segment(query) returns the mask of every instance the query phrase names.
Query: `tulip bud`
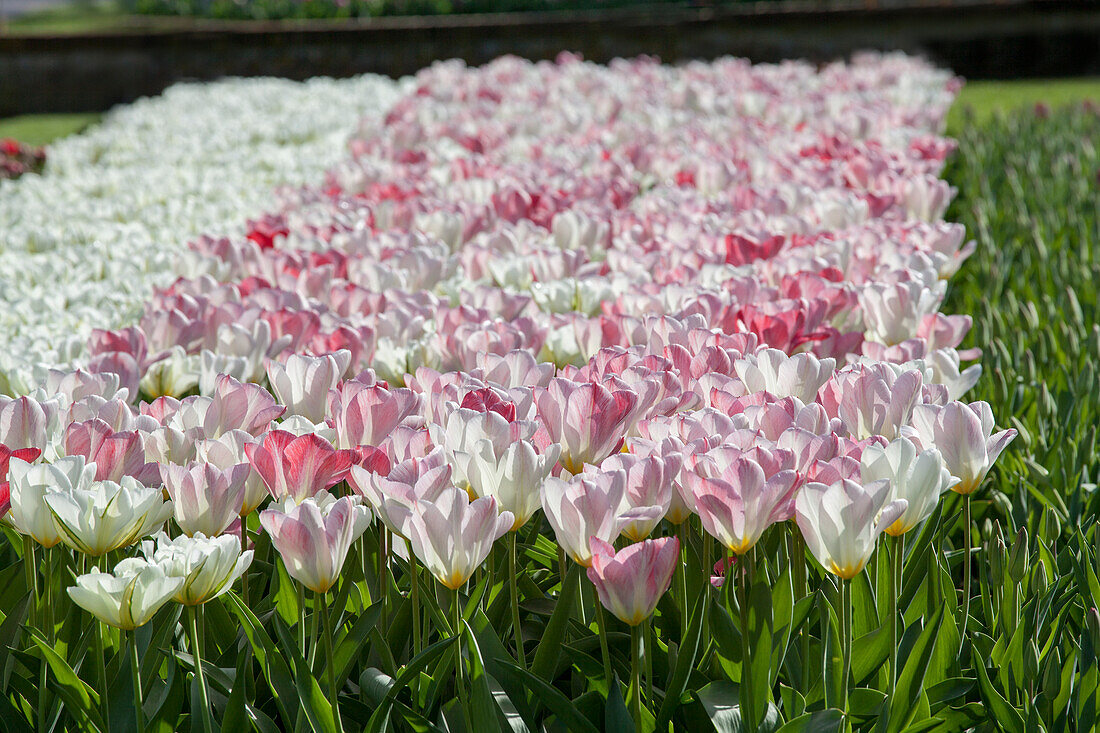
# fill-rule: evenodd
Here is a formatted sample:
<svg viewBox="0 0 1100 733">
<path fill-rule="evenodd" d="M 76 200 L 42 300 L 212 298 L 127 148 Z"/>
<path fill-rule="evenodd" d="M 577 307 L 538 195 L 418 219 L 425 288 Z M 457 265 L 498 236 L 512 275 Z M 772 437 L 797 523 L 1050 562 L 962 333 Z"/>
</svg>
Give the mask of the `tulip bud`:
<svg viewBox="0 0 1100 733">
<path fill-rule="evenodd" d="M 1017 583 L 1021 582 L 1026 572 L 1029 559 L 1028 540 L 1026 528 L 1021 528 L 1018 533 L 1009 554 L 1008 572 L 1012 580 Z"/>
<path fill-rule="evenodd" d="M 1023 679 L 1028 680 L 1033 680 L 1038 675 L 1039 669 L 1039 650 L 1033 637 L 1028 643 L 1023 656 Z"/>
<path fill-rule="evenodd" d="M 998 534 L 991 542 L 991 548 L 988 554 L 990 565 L 990 576 L 993 586 L 1001 586 L 1004 581 L 1004 571 L 1007 549 L 1002 539 Z"/>
<path fill-rule="evenodd" d="M 1042 690 L 1048 700 L 1052 700 L 1056 699 L 1061 687 L 1061 656 L 1057 645 L 1053 645 L 1048 653 L 1042 680 Z"/>
<path fill-rule="evenodd" d="M 1031 586 L 1031 593 L 1039 597 L 1044 593 L 1048 586 L 1048 580 L 1046 568 L 1042 563 L 1038 563 L 1032 577 Z"/>
<path fill-rule="evenodd" d="M 1085 615 L 1085 624 L 1093 647 L 1094 653 L 1100 649 L 1100 614 L 1094 606 Z"/>
<path fill-rule="evenodd" d="M 1060 536 L 1061 530 L 1061 524 L 1058 516 L 1056 512 L 1048 510 L 1044 514 L 1044 524 L 1043 535 L 1049 542 Z"/>
</svg>

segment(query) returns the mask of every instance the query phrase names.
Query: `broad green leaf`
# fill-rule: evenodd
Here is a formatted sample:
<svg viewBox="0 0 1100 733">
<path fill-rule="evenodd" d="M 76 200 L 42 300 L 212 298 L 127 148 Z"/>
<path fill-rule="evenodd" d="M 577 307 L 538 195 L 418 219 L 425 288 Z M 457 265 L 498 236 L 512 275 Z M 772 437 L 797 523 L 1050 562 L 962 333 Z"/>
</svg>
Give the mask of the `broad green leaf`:
<svg viewBox="0 0 1100 733">
<path fill-rule="evenodd" d="M 568 622 L 575 600 L 582 567 L 573 562 L 567 573 L 556 605 L 537 648 L 532 662 L 531 671 L 538 677 L 544 680 L 550 680 L 556 669 Z"/>
<path fill-rule="evenodd" d="M 680 699 L 686 688 L 691 672 L 695 667 L 697 659 L 702 655 L 703 650 L 709 643 L 703 642 L 703 629 L 707 627 L 711 604 L 709 596 L 701 595 L 693 608 L 687 633 L 679 649 L 672 676 L 666 687 L 665 696 L 657 716 L 655 729 L 659 731 L 666 730 L 674 712 L 680 703 Z"/>
<path fill-rule="evenodd" d="M 919 700 L 923 691 L 923 684 L 927 668 L 932 655 L 945 611 L 945 607 L 941 607 L 934 617 L 927 623 L 917 638 L 903 664 L 898 679 L 894 698 L 890 703 L 889 713 L 890 717 L 888 730 L 892 732 L 904 730 L 916 714 Z"/>
<path fill-rule="evenodd" d="M 62 698 L 68 711 L 81 726 L 103 732 L 107 730 L 99 709 L 100 695 L 83 681 L 69 665 L 35 629 L 28 629 L 31 640 L 37 646 L 50 670 L 49 684 Z"/>
<path fill-rule="evenodd" d="M 844 716 L 842 711 L 832 708 L 804 714 L 789 721 L 780 728 L 777 733 L 834 733 L 840 731 Z"/>
<path fill-rule="evenodd" d="M 315 733 L 336 733 L 336 728 L 332 706 L 338 704 L 337 700 L 329 700 L 297 646 L 296 640 L 292 638 L 289 629 L 277 616 L 272 621 L 283 648 L 289 656 L 294 669 L 294 680 L 302 710 Z"/>
<path fill-rule="evenodd" d="M 1007 733 L 1025 733 L 1026 730 L 1024 720 L 1017 709 L 1012 706 L 994 687 L 990 681 L 985 666 L 985 662 L 975 649 L 973 653 L 981 697 L 988 710 L 992 713 L 991 717 L 999 729 Z"/>
<path fill-rule="evenodd" d="M 611 681 L 609 693 L 606 701 L 604 723 L 604 730 L 610 733 L 636 733 L 636 728 L 632 719 L 620 690 L 620 681 L 616 678 Z"/>
</svg>

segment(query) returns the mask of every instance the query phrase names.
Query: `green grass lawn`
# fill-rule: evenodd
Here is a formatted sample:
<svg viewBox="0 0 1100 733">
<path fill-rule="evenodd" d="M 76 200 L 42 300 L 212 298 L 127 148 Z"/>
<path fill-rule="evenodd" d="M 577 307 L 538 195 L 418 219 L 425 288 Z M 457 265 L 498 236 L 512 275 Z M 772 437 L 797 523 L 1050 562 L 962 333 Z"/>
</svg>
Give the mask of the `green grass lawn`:
<svg viewBox="0 0 1100 733">
<path fill-rule="evenodd" d="M 25 143 L 36 145 L 45 145 L 59 138 L 77 133 L 99 120 L 101 115 L 97 113 L 76 113 L 74 114 L 60 114 L 26 115 L 4 119 L 0 119 L 0 138 L 13 138 Z"/>
</svg>

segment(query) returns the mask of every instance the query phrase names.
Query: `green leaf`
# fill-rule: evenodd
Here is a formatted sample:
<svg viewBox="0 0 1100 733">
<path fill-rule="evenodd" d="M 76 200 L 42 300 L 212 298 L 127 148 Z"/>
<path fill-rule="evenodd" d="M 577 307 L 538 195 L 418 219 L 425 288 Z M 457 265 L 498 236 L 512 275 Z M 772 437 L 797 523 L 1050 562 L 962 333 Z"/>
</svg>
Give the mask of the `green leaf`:
<svg viewBox="0 0 1100 733">
<path fill-rule="evenodd" d="M 729 681 L 722 680 L 708 684 L 693 694 L 703 708 L 707 716 L 717 733 L 741 733 L 748 730 L 741 717 L 741 712 L 738 687 Z M 778 709 L 770 703 L 756 731 L 776 731 L 779 727 L 779 716 Z"/>
<path fill-rule="evenodd" d="M 67 711 L 82 727 L 99 731 L 106 731 L 105 723 L 99 711 L 100 698 L 96 691 L 80 679 L 78 675 L 41 635 L 36 629 L 27 629 L 30 638 L 40 651 L 51 673 L 48 683 L 51 688 L 56 690 L 64 702 Z"/>
<path fill-rule="evenodd" d="M 604 730 L 610 733 L 635 733 L 636 729 L 621 692 L 619 679 L 615 677 L 610 683 L 610 690 L 606 701 L 604 721 Z"/>
<path fill-rule="evenodd" d="M 749 589 L 749 603 L 748 626 L 746 641 L 750 641 L 751 687 L 748 691 L 754 713 L 754 719 L 746 722 L 753 727 L 758 727 L 766 710 L 771 703 L 771 670 L 773 627 L 772 608 L 771 604 L 772 592 L 764 573 L 758 573 Z"/>
<path fill-rule="evenodd" d="M 915 715 L 923 689 L 923 683 L 928 665 L 932 655 L 946 609 L 943 605 L 924 628 L 911 648 L 899 675 L 894 697 L 890 704 L 890 717 L 888 730 L 892 732 L 901 731 L 908 725 Z"/>
<path fill-rule="evenodd" d="M 573 562 L 566 574 L 557 603 L 543 634 L 535 653 L 531 668 L 532 673 L 544 680 L 550 681 L 556 669 L 568 621 L 574 605 L 582 567 Z"/>
<path fill-rule="evenodd" d="M 481 653 L 473 630 L 467 622 L 463 621 L 463 631 L 467 640 L 467 653 L 469 660 L 469 679 L 472 698 L 469 702 L 471 722 L 475 729 L 482 732 L 499 728 L 502 716 L 496 705 L 494 697 L 490 688 Z"/>
<path fill-rule="evenodd" d="M 804 714 L 793 719 L 782 726 L 776 733 L 834 733 L 840 730 L 844 716 L 842 711 L 832 708 Z"/>
<path fill-rule="evenodd" d="M 336 733 L 336 727 L 332 709 L 332 705 L 339 704 L 336 700 L 329 701 L 301 652 L 297 647 L 297 641 L 292 638 L 288 627 L 277 617 L 272 621 L 282 646 L 287 652 L 294 667 L 294 679 L 301 708 L 315 733 Z"/>
<path fill-rule="evenodd" d="M 999 729 L 1007 733 L 1025 733 L 1025 724 L 1022 716 L 994 687 L 989 680 L 984 659 L 980 655 L 977 650 L 973 650 L 974 666 L 977 672 L 980 694 L 985 705 L 992 715 L 990 716 Z"/>
<path fill-rule="evenodd" d="M 711 605 L 709 596 L 705 593 L 699 597 L 692 612 L 687 632 L 678 651 L 675 665 L 672 676 L 667 685 L 664 699 L 657 715 L 655 730 L 660 731 L 666 730 L 685 690 L 691 673 L 705 646 L 702 632 L 708 625 L 709 610 Z"/>
<path fill-rule="evenodd" d="M 577 733 L 598 733 L 598 729 L 574 707 L 570 700 L 554 687 L 535 675 L 505 660 L 498 660 L 497 664 L 504 678 L 510 677 L 514 681 L 529 688 L 538 702 L 553 712 L 562 723 Z"/>
<path fill-rule="evenodd" d="M 386 730 L 391 712 L 398 694 L 429 665 L 439 658 L 459 641 L 457 636 L 452 636 L 431 644 L 409 662 L 399 673 L 366 726 L 366 730 L 376 733 Z"/>
<path fill-rule="evenodd" d="M 287 661 L 251 610 L 247 608 L 236 594 L 232 590 L 223 596 L 228 602 L 232 610 L 239 618 L 246 636 L 249 640 L 255 655 L 267 680 L 285 725 L 292 727 L 296 724 L 296 715 L 298 708 L 297 689 Z"/>
<path fill-rule="evenodd" d="M 232 689 L 222 713 L 221 730 L 225 733 L 238 733 L 250 727 L 246 715 L 246 692 L 251 663 L 251 650 L 246 648 L 239 656 Z"/>
</svg>

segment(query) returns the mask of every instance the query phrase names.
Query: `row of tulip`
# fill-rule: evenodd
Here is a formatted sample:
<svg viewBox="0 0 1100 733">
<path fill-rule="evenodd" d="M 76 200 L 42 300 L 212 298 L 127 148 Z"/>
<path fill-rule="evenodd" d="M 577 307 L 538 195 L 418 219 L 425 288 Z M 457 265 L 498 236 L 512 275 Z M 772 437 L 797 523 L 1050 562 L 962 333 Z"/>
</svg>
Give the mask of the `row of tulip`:
<svg viewBox="0 0 1100 733">
<path fill-rule="evenodd" d="M 92 328 L 130 325 L 154 290 L 173 281 L 173 269 L 190 240 L 204 233 L 242 235 L 247 220 L 271 205 L 273 187 L 313 182 L 346 153 L 346 141 L 361 117 L 384 113 L 401 92 L 401 85 L 383 77 L 365 76 L 346 80 L 317 79 L 304 83 L 273 79 L 232 79 L 209 84 L 177 84 L 160 96 L 115 109 L 90 131 L 53 142 L 43 173 L 0 184 L 0 393 L 21 393 L 35 388 L 37 365 L 64 366 L 79 358 Z"/>
<path fill-rule="evenodd" d="M 554 684 L 562 639 L 595 637 L 599 659 L 585 677 L 613 711 L 624 705 L 615 665 L 616 620 L 630 630 L 629 716 L 637 730 L 684 724 L 679 697 L 705 663 L 699 640 L 724 615 L 739 641 L 720 650 L 744 727 L 860 719 L 852 700 L 852 603 L 884 534 L 893 539 L 874 581 L 891 635 L 883 675 L 890 725 L 900 730 L 917 716 L 898 657 L 904 556 L 940 544 L 941 496 L 952 489 L 962 497 L 968 527 L 971 497 L 1016 431 L 996 431 L 988 404 L 961 401 L 980 375 L 976 350 L 958 351 L 971 319 L 938 313 L 948 278 L 971 251 L 960 228 L 939 221 L 953 191 L 937 177 L 952 146 L 937 135 L 958 82 L 904 56 L 870 56 L 816 70 L 804 63 L 754 67 L 734 59 L 669 69 L 646 59 L 595 67 L 565 54 L 554 64 L 502 59 L 476 71 L 454 63 L 432 66 L 384 116 L 368 117 L 324 185 L 284 193 L 281 209 L 253 222 L 245 237 L 199 238 L 182 265 L 193 275 L 155 293 L 135 327 L 93 331 L 81 369 L 42 371 L 37 392 L 0 402 L 0 437 L 9 483 L 8 525 L 22 540 L 33 639 L 51 673 L 80 681 L 67 660 L 50 656 L 61 566 L 75 575 L 70 600 L 131 638 L 95 629 L 98 699 L 65 697 L 68 716 L 102 729 L 112 726 L 107 648 L 129 648 L 136 729 L 147 727 L 144 689 L 173 685 L 156 648 L 136 631 L 159 617 L 170 644 L 180 611 L 160 610 L 172 600 L 189 610 L 181 651 L 195 675 L 190 717 L 207 730 L 237 709 L 255 726 L 340 730 L 346 713 L 372 728 L 385 728 L 395 711 L 412 727 L 538 726 L 540 706 L 514 684 L 539 690 L 560 726 L 593 726 Z M 830 595 L 843 663 L 838 682 L 812 705 L 813 639 L 793 620 Z M 232 658 L 236 681 L 226 685 L 221 665 L 208 666 L 205 609 L 222 595 L 240 627 L 214 651 L 253 650 L 270 690 L 248 689 L 253 660 Z M 373 709 L 358 710 L 376 665 L 349 679 L 364 646 L 396 670 Z M 514 636 L 489 676 L 482 647 L 495 628 Z M 653 667 L 662 646 L 676 659 L 658 690 Z M 961 568 L 964 604 L 971 602 L 969 534 Z M 789 695 L 776 704 L 780 672 L 793 664 Z M 786 587 L 790 603 L 781 615 L 772 588 Z M 61 714 L 39 699 L 42 726 Z M 815 649 L 827 669 L 837 647 Z M 423 568 L 439 582 L 438 594 L 419 575 Z M 785 613 L 786 641 L 774 646 Z"/>
</svg>

